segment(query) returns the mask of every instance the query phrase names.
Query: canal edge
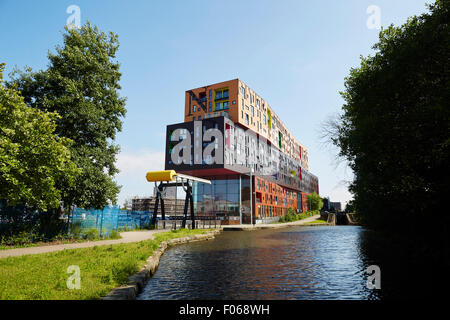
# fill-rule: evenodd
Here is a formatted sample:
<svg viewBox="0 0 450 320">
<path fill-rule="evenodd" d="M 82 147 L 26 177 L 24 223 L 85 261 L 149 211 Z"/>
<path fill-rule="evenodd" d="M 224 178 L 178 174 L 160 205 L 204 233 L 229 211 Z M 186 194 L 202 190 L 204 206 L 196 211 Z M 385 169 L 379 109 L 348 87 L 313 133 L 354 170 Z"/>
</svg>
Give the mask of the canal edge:
<svg viewBox="0 0 450 320">
<path fill-rule="evenodd" d="M 312 226 L 332 226 L 336 225 L 333 221 L 325 223 L 308 223 L 321 217 L 321 215 L 315 215 L 304 219 L 291 222 L 287 222 L 272 224 L 266 224 L 244 225 L 231 225 L 223 226 L 223 231 L 254 231 L 261 230 L 274 229 L 303 226 L 305 227 Z"/>
<path fill-rule="evenodd" d="M 136 300 L 136 297 L 141 293 L 147 282 L 157 271 L 161 257 L 169 248 L 179 244 L 183 244 L 191 242 L 202 241 L 214 239 L 216 235 L 222 233 L 222 227 L 203 234 L 193 235 L 179 238 L 171 239 L 170 240 L 161 242 L 159 248 L 155 250 L 151 256 L 147 259 L 146 264 L 139 272 L 129 277 L 128 278 L 128 284 L 111 290 L 107 295 L 101 298 L 101 300 Z"/>
</svg>

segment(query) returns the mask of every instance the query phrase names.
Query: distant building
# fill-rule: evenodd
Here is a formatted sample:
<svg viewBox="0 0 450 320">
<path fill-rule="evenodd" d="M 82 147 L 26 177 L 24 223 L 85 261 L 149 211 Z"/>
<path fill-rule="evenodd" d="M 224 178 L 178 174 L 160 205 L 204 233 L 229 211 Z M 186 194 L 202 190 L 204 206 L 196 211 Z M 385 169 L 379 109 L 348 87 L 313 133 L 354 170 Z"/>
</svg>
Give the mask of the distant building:
<svg viewBox="0 0 450 320">
<path fill-rule="evenodd" d="M 166 192 L 164 196 L 164 199 L 172 198 L 176 198 L 177 187 L 167 187 L 166 190 Z M 156 188 L 154 188 L 153 195 L 155 198 L 156 196 Z"/>
<path fill-rule="evenodd" d="M 341 204 L 340 202 L 330 202 L 331 211 L 332 210 L 339 212 L 342 211 Z"/>
<path fill-rule="evenodd" d="M 165 213 L 167 216 L 174 215 L 183 215 L 184 205 L 185 202 L 184 199 L 175 199 L 175 197 L 164 197 Z M 136 197 L 132 199 L 131 209 L 134 211 L 153 211 L 155 204 L 155 199 L 154 195 L 149 197 Z M 160 214 L 161 207 L 159 207 L 158 212 Z"/>
<path fill-rule="evenodd" d="M 324 197 L 323 199 L 322 197 L 323 204 L 322 211 L 330 211 L 331 209 L 330 202 L 330 198 L 328 197 Z"/>
</svg>

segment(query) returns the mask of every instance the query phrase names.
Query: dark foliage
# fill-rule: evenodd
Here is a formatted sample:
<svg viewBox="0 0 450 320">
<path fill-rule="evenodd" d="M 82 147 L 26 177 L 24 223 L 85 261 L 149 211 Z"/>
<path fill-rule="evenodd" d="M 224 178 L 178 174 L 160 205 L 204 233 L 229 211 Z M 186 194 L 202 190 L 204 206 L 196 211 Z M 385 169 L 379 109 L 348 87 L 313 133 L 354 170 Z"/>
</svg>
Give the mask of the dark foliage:
<svg viewBox="0 0 450 320">
<path fill-rule="evenodd" d="M 447 197 L 449 193 L 450 115 L 450 23 L 449 0 L 444 0 L 428 6 L 430 11 L 418 17 L 413 17 L 400 27 L 391 26 L 380 32 L 380 40 L 374 47 L 376 54 L 362 59 L 360 68 L 352 69 L 345 85 L 343 113 L 337 126 L 337 136 L 332 137 L 333 143 L 340 148 L 340 155 L 348 161 L 356 177 L 349 189 L 354 195 L 354 208 L 365 225 L 379 234 L 379 239 L 383 239 L 385 248 L 400 241 L 412 260 L 428 259 L 428 263 L 443 266 L 449 263 L 449 216 L 447 210 Z"/>
</svg>

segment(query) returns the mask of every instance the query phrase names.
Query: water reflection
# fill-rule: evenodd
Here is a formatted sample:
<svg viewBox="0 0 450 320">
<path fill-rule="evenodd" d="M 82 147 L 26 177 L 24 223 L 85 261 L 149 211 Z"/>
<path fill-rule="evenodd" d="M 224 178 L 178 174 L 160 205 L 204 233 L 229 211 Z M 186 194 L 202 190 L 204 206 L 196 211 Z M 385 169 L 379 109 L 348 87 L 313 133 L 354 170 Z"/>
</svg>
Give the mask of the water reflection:
<svg viewBox="0 0 450 320">
<path fill-rule="evenodd" d="M 264 230 L 252 232 L 225 232 L 212 241 L 192 243 L 175 247 L 166 252 L 161 259 L 160 267 L 154 277 L 150 279 L 139 299 L 287 299 L 378 299 L 377 292 L 367 289 L 366 284 L 367 276 L 366 271 L 368 259 L 361 255 L 360 238 L 365 231 L 360 227 L 354 226 L 325 227 L 299 227 L 277 230 Z"/>
</svg>

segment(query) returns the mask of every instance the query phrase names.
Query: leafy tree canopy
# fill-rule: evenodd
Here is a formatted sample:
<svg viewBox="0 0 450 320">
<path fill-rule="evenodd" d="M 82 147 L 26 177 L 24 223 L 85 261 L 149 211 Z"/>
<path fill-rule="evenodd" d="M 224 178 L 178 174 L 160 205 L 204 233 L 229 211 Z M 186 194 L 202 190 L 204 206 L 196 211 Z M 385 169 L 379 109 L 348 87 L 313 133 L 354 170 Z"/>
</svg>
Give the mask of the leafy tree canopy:
<svg viewBox="0 0 450 320">
<path fill-rule="evenodd" d="M 313 192 L 313 193 L 307 196 L 307 203 L 309 210 L 321 210 L 323 206 L 323 201 L 321 197 L 315 192 Z"/>
<path fill-rule="evenodd" d="M 449 0 L 439 1 L 429 6 L 429 12 L 410 18 L 404 25 L 397 27 L 391 26 L 380 32 L 379 42 L 374 46 L 376 53 L 372 56 L 361 58 L 361 67 L 352 69 L 345 83 L 343 114 L 340 119 L 333 142 L 340 148 L 340 155 L 348 161 L 355 174 L 350 190 L 354 195 L 355 210 L 360 213 L 365 224 L 374 228 L 388 228 L 408 224 L 420 228 L 425 217 L 446 208 L 445 200 L 449 191 L 448 182 L 450 116 L 450 23 Z M 448 225 L 448 218 L 444 217 L 442 225 Z"/>
<path fill-rule="evenodd" d="M 4 63 L 0 65 L 0 199 L 5 200 L 11 205 L 25 203 L 43 210 L 59 207 L 62 194 L 57 184 L 63 184 L 69 186 L 73 185 L 74 178 L 81 172 L 71 159 L 69 148 L 71 140 L 64 137 L 59 137 L 55 134 L 56 122 L 61 117 L 55 112 L 47 112 L 28 107 L 16 89 L 6 87 L 3 80 L 3 72 L 5 65 Z"/>
<path fill-rule="evenodd" d="M 59 136 L 70 138 L 74 142 L 70 149 L 74 161 L 83 170 L 73 186 L 62 185 L 64 192 L 64 202 L 86 208 L 90 207 L 101 208 L 109 202 L 115 203 L 120 189 L 112 177 L 119 171 L 114 164 L 119 147 L 113 143 L 117 133 L 122 127 L 122 117 L 126 116 L 125 98 L 119 96 L 121 74 L 119 70 L 119 64 L 115 59 L 119 45 L 118 36 L 112 33 L 106 34 L 88 23 L 79 29 L 66 30 L 64 34 L 64 45 L 56 48 L 56 54 L 49 53 L 49 66 L 47 70 L 35 72 L 29 69 L 22 72 L 16 71 L 12 76 L 14 80 L 10 85 L 16 85 L 24 97 L 27 105 L 37 109 L 60 113 L 56 130 Z"/>
</svg>

